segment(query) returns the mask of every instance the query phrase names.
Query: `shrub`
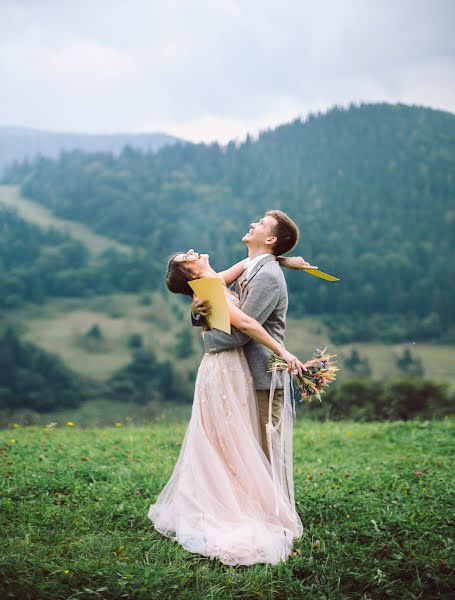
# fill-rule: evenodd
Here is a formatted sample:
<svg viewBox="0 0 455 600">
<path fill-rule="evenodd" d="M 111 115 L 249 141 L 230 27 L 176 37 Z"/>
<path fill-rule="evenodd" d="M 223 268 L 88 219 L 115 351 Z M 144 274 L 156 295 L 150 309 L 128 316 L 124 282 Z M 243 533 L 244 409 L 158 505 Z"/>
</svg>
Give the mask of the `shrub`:
<svg viewBox="0 0 455 600">
<path fill-rule="evenodd" d="M 387 420 L 406 420 L 418 417 L 427 419 L 432 418 L 438 418 L 454 413 L 454 400 L 449 393 L 448 384 L 415 378 L 384 382 L 366 378 L 361 379 L 343 380 L 333 385 L 322 398 L 322 402 L 315 401 L 305 406 L 305 410 L 314 418 L 340 420 L 346 418 L 364 421 Z"/>
</svg>

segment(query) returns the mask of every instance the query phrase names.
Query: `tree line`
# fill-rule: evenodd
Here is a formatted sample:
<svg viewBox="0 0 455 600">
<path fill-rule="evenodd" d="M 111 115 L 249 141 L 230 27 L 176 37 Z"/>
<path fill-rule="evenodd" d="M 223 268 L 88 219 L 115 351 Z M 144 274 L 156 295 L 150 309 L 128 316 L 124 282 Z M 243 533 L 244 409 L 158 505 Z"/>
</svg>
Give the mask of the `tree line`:
<svg viewBox="0 0 455 600">
<path fill-rule="evenodd" d="M 137 250 L 129 255 L 113 249 L 107 249 L 94 261 L 90 259 L 90 253 L 85 245 L 53 228 L 44 230 L 22 219 L 16 212 L 0 206 L 0 308 L 7 309 L 17 308 L 29 302 L 44 303 L 48 297 L 82 297 L 117 291 L 134 292 L 150 288 L 151 282 L 159 279 L 159 271 L 152 250 Z"/>
<path fill-rule="evenodd" d="M 146 404 L 154 399 L 164 402 L 174 402 L 191 401 L 190 390 L 179 384 L 179 378 L 170 362 L 159 362 L 152 351 L 140 348 L 132 350 L 129 364 L 117 371 L 104 382 L 97 382 L 76 373 L 66 366 L 58 355 L 46 351 L 32 343 L 21 340 L 15 330 L 8 327 L 0 338 L 0 409 L 4 410 L 29 409 L 37 412 L 44 413 L 62 408 L 76 408 L 84 401 L 95 398 L 105 398 L 121 402 L 131 401 L 140 404 Z"/>
</svg>

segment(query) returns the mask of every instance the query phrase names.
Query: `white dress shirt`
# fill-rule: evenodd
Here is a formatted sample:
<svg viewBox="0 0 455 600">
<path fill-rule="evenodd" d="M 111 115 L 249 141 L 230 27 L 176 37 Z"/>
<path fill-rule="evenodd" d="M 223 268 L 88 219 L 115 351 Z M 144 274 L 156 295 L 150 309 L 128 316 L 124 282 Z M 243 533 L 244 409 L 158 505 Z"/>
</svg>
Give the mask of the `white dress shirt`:
<svg viewBox="0 0 455 600">
<path fill-rule="evenodd" d="M 245 278 L 248 279 L 253 269 L 259 261 L 263 259 L 265 257 L 270 255 L 270 253 L 264 253 L 260 255 L 259 255 L 252 259 L 249 258 L 249 257 L 245 259 L 244 263 L 244 267 L 246 272 L 245 274 Z"/>
</svg>

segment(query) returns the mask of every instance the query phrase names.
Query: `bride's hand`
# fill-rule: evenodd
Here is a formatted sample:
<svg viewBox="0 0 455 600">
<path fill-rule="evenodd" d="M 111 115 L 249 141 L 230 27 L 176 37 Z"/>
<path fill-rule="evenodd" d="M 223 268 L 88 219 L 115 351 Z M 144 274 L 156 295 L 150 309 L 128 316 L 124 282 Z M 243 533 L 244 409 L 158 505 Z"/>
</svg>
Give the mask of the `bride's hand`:
<svg viewBox="0 0 455 600">
<path fill-rule="evenodd" d="M 301 376 L 305 368 L 303 364 L 296 356 L 289 352 L 285 350 L 281 355 L 281 356 L 288 366 L 288 372 Z"/>
<path fill-rule="evenodd" d="M 199 315 L 205 317 L 211 315 L 211 308 L 210 304 L 208 300 L 200 299 L 196 296 L 193 296 L 193 302 L 192 300 L 191 310 L 194 315 Z"/>
</svg>

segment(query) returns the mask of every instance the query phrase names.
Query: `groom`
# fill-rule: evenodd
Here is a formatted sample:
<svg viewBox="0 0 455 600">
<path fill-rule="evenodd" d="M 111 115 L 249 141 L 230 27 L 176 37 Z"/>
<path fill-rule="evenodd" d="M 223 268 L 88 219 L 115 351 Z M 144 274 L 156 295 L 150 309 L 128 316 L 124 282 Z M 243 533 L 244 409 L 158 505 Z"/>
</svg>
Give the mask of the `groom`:
<svg viewBox="0 0 455 600">
<path fill-rule="evenodd" d="M 248 232 L 242 239 L 248 249 L 248 257 L 245 262 L 245 270 L 235 282 L 235 290 L 239 297 L 241 310 L 261 323 L 271 336 L 279 342 L 284 344 L 284 339 L 288 298 L 286 282 L 277 257 L 290 251 L 299 240 L 299 230 L 296 224 L 281 210 L 270 210 L 257 222 L 251 224 Z M 204 344 L 205 352 L 217 352 L 242 346 L 244 350 L 252 374 L 257 396 L 263 450 L 269 459 L 266 435 L 266 425 L 268 418 L 269 397 L 271 382 L 271 373 L 266 372 L 271 351 L 234 328 L 231 335 L 215 330 L 206 331 L 204 335 Z M 275 426 L 279 422 L 283 397 L 283 383 L 279 377 L 272 404 L 272 419 Z M 195 297 L 192 304 L 193 324 L 200 324 L 201 316 L 209 315 L 209 308 L 206 302 Z M 309 263 L 304 264 L 309 267 Z"/>
</svg>

